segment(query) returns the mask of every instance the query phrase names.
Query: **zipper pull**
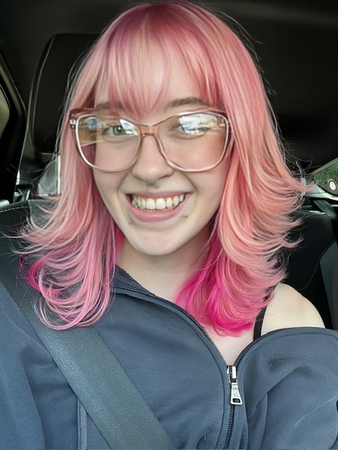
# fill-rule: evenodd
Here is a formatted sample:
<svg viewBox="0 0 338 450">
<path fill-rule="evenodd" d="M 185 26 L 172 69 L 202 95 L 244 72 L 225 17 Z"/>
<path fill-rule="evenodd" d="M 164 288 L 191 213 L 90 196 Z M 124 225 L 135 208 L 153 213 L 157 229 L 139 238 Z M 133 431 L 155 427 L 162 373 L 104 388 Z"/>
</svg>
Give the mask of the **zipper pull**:
<svg viewBox="0 0 338 450">
<path fill-rule="evenodd" d="M 230 404 L 235 405 L 242 405 L 242 399 L 239 391 L 237 379 L 237 373 L 236 366 L 234 365 L 229 365 L 227 368 L 227 373 L 229 378 L 230 386 L 231 384 L 231 389 Z"/>
</svg>

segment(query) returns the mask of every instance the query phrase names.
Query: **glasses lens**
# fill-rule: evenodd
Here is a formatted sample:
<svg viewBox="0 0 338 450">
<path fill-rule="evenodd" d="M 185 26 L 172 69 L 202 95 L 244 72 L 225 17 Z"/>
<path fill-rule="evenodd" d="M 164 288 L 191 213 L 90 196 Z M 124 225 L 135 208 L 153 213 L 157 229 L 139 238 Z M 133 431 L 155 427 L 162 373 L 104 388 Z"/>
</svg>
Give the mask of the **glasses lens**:
<svg viewBox="0 0 338 450">
<path fill-rule="evenodd" d="M 102 170 L 114 172 L 128 168 L 132 165 L 136 157 L 140 139 L 140 134 L 137 128 L 132 123 L 125 120 L 106 116 L 83 116 L 78 119 L 77 128 L 77 134 L 78 144 L 82 155 L 86 162 L 93 166 Z"/>
<path fill-rule="evenodd" d="M 193 113 L 171 118 L 161 124 L 158 134 L 167 158 L 171 162 L 185 170 L 206 170 L 218 164 L 223 157 L 225 152 L 228 139 L 228 123 L 225 117 L 220 114 L 209 112 L 203 113 Z"/>
<path fill-rule="evenodd" d="M 226 117 L 221 114 L 213 112 L 195 112 L 174 116 L 158 124 L 137 126 L 126 120 L 110 116 L 100 115 L 83 115 L 77 119 L 76 132 L 78 147 L 83 159 L 91 166 L 107 172 L 115 172 L 127 169 L 135 163 L 138 154 L 141 138 L 140 129 L 145 128 L 157 129 L 157 133 L 149 133 L 157 135 L 163 154 L 168 161 L 179 169 L 189 171 L 199 171 L 211 169 L 221 161 L 225 153 L 229 136 L 229 125 Z"/>
</svg>

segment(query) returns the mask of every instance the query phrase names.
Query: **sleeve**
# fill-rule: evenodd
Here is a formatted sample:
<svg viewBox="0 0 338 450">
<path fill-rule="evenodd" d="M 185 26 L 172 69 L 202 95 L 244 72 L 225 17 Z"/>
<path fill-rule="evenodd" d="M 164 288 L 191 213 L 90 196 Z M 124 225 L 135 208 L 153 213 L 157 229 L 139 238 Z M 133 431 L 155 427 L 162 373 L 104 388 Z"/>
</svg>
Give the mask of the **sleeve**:
<svg viewBox="0 0 338 450">
<path fill-rule="evenodd" d="M 312 328 L 288 330 L 284 333 L 272 334 L 265 343 L 263 339 L 258 352 L 248 358 L 243 385 L 245 392 L 249 443 L 248 448 L 302 450 L 334 449 L 338 447 L 338 415 L 337 411 L 338 397 L 338 333 L 330 330 Z"/>
<path fill-rule="evenodd" d="M 45 445 L 39 412 L 34 398 L 34 394 L 29 377 L 31 348 L 39 345 L 34 336 L 33 332 L 3 286 L 0 284 L 0 437 L 0 450 L 14 449 L 19 450 L 44 449 Z"/>
</svg>

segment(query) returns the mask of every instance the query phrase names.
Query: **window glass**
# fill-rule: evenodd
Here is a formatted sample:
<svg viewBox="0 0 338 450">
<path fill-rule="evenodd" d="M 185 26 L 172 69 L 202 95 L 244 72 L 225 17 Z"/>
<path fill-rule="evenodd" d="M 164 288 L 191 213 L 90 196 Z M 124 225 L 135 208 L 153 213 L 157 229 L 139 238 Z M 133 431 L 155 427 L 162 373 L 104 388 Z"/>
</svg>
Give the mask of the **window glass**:
<svg viewBox="0 0 338 450">
<path fill-rule="evenodd" d="M 0 85 L 0 139 L 5 128 L 8 122 L 10 113 L 9 107 Z"/>
<path fill-rule="evenodd" d="M 334 160 L 313 172 L 312 174 L 314 179 L 318 186 L 330 194 L 338 196 L 338 158 L 334 159 Z"/>
</svg>

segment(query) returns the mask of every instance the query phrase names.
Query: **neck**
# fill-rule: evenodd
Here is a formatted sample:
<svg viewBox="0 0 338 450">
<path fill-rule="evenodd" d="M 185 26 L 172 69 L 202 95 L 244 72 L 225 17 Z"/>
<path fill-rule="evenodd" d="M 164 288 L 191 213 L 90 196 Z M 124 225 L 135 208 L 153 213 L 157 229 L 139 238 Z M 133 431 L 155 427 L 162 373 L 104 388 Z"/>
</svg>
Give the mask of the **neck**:
<svg viewBox="0 0 338 450">
<path fill-rule="evenodd" d="M 132 247 L 126 239 L 123 243 L 117 258 L 117 264 L 145 288 L 156 295 L 170 301 L 174 301 L 178 292 L 184 283 L 200 266 L 203 259 L 205 246 L 209 235 L 195 239 L 171 254 L 165 255 L 151 255 L 142 253 Z"/>
</svg>

